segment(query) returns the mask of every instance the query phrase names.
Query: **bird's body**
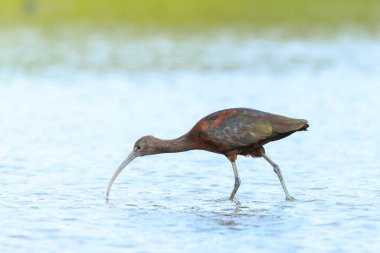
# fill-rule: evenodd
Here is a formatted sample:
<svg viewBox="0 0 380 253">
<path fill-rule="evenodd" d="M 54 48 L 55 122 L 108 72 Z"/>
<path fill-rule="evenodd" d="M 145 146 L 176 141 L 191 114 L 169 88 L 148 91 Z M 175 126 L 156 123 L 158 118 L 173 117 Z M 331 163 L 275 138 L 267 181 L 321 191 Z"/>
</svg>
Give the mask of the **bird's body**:
<svg viewBox="0 0 380 253">
<path fill-rule="evenodd" d="M 254 157 L 261 157 L 263 145 L 269 142 L 281 139 L 297 131 L 306 129 L 308 125 L 306 120 L 300 119 L 295 119 L 246 108 L 236 108 L 219 111 L 209 115 L 200 120 L 189 132 L 190 140 L 195 143 L 195 147 L 212 152 L 223 154 L 229 158 L 233 158 L 237 155 L 250 155 Z"/>
<path fill-rule="evenodd" d="M 235 177 L 235 186 L 229 198 L 233 198 L 240 184 L 240 180 L 238 174 L 235 162 L 238 155 L 248 155 L 254 157 L 263 157 L 272 165 L 282 184 L 287 199 L 292 199 L 288 193 L 280 170 L 276 164 L 265 155 L 265 151 L 263 147 L 266 143 L 284 138 L 297 131 L 306 130 L 309 126 L 307 120 L 301 119 L 295 119 L 247 108 L 234 108 L 219 111 L 211 114 L 198 121 L 188 133 L 176 139 L 170 140 L 163 140 L 150 136 L 145 136 L 139 139 L 135 144 L 134 150 L 131 154 L 119 167 L 110 181 L 107 191 L 107 198 L 113 182 L 124 167 L 136 157 L 161 153 L 168 153 L 181 152 L 189 150 L 204 150 L 225 155 L 231 161 Z"/>
</svg>

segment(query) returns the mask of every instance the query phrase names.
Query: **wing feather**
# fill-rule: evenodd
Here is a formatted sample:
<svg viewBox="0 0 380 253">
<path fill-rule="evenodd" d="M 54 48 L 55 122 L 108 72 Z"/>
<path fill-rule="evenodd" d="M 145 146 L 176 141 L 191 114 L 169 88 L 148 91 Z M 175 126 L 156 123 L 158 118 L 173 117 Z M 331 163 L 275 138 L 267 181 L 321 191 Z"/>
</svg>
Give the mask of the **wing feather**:
<svg viewBox="0 0 380 253">
<path fill-rule="evenodd" d="M 220 143 L 220 145 L 228 146 L 231 149 L 253 145 L 256 143 L 260 143 L 276 139 L 280 136 L 285 136 L 304 127 L 307 122 L 306 120 L 289 118 L 282 116 L 249 109 L 240 109 L 237 113 L 230 116 L 223 122 L 218 122 L 217 126 L 205 128 L 202 134 L 207 138 L 211 138 L 216 143 Z M 204 119 L 208 125 L 215 125 L 213 115 Z"/>
</svg>

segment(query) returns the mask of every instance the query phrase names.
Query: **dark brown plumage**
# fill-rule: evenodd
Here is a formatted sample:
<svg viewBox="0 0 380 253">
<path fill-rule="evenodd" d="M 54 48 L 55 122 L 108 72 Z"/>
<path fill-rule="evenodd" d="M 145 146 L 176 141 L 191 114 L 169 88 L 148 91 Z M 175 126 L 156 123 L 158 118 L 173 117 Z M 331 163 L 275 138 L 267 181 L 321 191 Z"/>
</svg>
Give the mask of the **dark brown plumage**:
<svg viewBox="0 0 380 253">
<path fill-rule="evenodd" d="M 278 176 L 288 201 L 293 199 L 289 194 L 286 187 L 279 167 L 266 155 L 263 147 L 266 143 L 284 138 L 297 131 L 307 130 L 308 126 L 307 120 L 301 119 L 295 119 L 246 108 L 235 108 L 219 111 L 211 114 L 199 120 L 188 133 L 176 139 L 170 140 L 163 140 L 150 136 L 144 136 L 137 141 L 132 152 L 127 158 L 119 167 L 114 174 L 109 183 L 106 195 L 108 197 L 113 182 L 123 169 L 136 157 L 161 153 L 171 153 L 197 149 L 204 150 L 225 155 L 231 161 L 235 177 L 235 186 L 229 198 L 233 199 L 240 185 L 240 180 L 235 162 L 238 155 L 246 155 L 254 157 L 264 157 L 273 167 L 275 172 Z"/>
</svg>

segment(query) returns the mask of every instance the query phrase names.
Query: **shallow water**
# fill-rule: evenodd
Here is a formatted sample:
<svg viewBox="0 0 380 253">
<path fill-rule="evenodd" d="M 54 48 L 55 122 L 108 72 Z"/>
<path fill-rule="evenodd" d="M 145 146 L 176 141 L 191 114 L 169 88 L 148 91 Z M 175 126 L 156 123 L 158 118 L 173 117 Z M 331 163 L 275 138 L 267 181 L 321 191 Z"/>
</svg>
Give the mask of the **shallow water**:
<svg viewBox="0 0 380 253">
<path fill-rule="evenodd" d="M 105 37 L 94 33 L 84 37 L 61 34 L 58 39 L 33 30 L 2 31 L 0 83 L 0 165 L 2 190 L 0 194 L 0 252 L 253 252 L 376 252 L 380 246 L 380 172 L 378 162 L 380 120 L 378 116 L 380 84 L 380 44 L 378 39 L 342 35 L 327 39 L 300 39 L 282 40 L 271 37 L 229 33 L 179 37 L 168 35 L 109 34 Z M 270 165 L 262 159 L 240 157 L 237 162 L 242 184 L 234 201 L 227 200 L 233 185 L 233 172 L 227 159 L 220 155 L 199 151 L 137 158 L 119 177 L 112 188 L 109 204 L 105 202 L 105 190 L 112 173 L 131 150 L 135 140 L 143 135 L 151 134 L 163 138 L 174 138 L 188 131 L 199 118 L 216 110 L 239 106 L 249 107 L 310 120 L 310 129 L 266 146 L 267 155 L 280 165 L 290 192 L 297 201 L 286 202 L 280 184 Z M 18 47 L 12 47 L 19 36 L 25 38 Z"/>
</svg>

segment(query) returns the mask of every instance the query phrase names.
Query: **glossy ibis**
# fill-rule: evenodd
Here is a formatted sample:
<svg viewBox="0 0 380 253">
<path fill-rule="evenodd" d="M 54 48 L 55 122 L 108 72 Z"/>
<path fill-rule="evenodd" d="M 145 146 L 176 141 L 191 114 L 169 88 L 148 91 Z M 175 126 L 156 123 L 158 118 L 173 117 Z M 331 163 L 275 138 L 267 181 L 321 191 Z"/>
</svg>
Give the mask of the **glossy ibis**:
<svg viewBox="0 0 380 253">
<path fill-rule="evenodd" d="M 238 155 L 242 155 L 254 157 L 262 157 L 272 165 L 280 181 L 286 196 L 286 200 L 294 199 L 289 194 L 285 184 L 284 179 L 279 166 L 270 159 L 265 153 L 263 145 L 269 142 L 284 138 L 297 131 L 307 130 L 308 126 L 308 121 L 304 119 L 295 119 L 247 108 L 236 108 L 218 111 L 203 118 L 186 134 L 178 138 L 170 140 L 164 140 L 151 136 L 145 136 L 136 141 L 133 150 L 117 169 L 109 182 L 106 194 L 108 198 L 113 182 L 125 167 L 134 159 L 141 156 L 165 153 L 170 153 L 181 152 L 191 150 L 204 150 L 224 155 L 231 161 L 235 179 L 234 187 L 230 195 L 230 199 L 233 199 L 240 185 L 240 180 L 235 162 Z"/>
</svg>

